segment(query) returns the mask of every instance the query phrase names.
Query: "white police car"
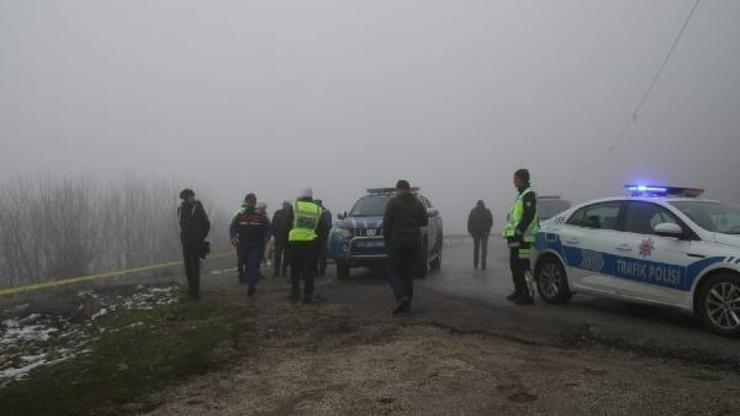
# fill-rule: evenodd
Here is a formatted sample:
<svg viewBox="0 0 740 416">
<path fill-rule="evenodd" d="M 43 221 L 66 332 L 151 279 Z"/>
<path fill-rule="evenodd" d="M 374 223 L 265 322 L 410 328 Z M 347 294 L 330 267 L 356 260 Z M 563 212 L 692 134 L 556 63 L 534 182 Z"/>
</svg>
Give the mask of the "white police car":
<svg viewBox="0 0 740 416">
<path fill-rule="evenodd" d="M 676 307 L 696 313 L 708 328 L 723 335 L 740 335 L 740 207 L 716 201 L 697 199 L 704 192 L 700 189 L 638 185 L 626 186 L 628 196 L 593 201 L 574 207 L 541 224 L 536 240 L 535 277 L 539 294 L 543 300 L 554 303 L 566 303 L 575 291 L 647 303 Z"/>
</svg>

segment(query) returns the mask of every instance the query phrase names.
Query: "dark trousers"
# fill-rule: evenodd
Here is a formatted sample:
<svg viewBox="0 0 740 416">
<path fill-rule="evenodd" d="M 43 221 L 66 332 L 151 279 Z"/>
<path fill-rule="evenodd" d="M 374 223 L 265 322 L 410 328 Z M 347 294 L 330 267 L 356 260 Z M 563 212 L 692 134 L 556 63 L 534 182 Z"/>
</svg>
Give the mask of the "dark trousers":
<svg viewBox="0 0 740 416">
<path fill-rule="evenodd" d="M 292 289 L 291 294 L 294 298 L 300 296 L 300 280 L 302 279 L 304 283 L 304 298 L 311 298 L 314 288 L 314 279 L 317 266 L 318 255 L 317 251 L 318 249 L 316 243 L 294 243 L 289 246 L 290 254 Z"/>
<path fill-rule="evenodd" d="M 488 246 L 489 233 L 473 233 L 474 249 L 474 264 L 476 267 L 480 264 L 484 268 L 486 267 Z"/>
<path fill-rule="evenodd" d="M 321 242 L 318 247 L 318 255 L 317 274 L 320 276 L 324 276 L 326 272 L 327 265 L 328 259 L 328 246 L 326 242 Z"/>
<path fill-rule="evenodd" d="M 183 254 L 184 264 L 188 285 L 188 292 L 191 297 L 197 297 L 199 294 L 200 272 L 200 260 L 201 244 L 196 242 L 197 243 L 189 243 L 183 244 Z"/>
<path fill-rule="evenodd" d="M 286 244 L 279 243 L 275 243 L 274 248 L 274 274 L 279 275 L 286 276 L 287 272 L 287 268 L 290 262 L 289 257 L 289 252 L 288 248 Z"/>
<path fill-rule="evenodd" d="M 510 253 L 510 268 L 512 272 L 512 276 L 515 289 L 517 296 L 529 298 L 533 297 L 533 284 L 530 266 L 531 243 L 509 241 Z"/>
<path fill-rule="evenodd" d="M 399 241 L 390 243 L 388 261 L 390 272 L 389 279 L 396 301 L 407 299 L 411 300 L 413 296 L 413 282 L 415 273 L 418 267 L 420 248 L 420 242 L 415 241 Z"/>
<path fill-rule="evenodd" d="M 264 249 L 262 245 L 258 243 L 243 243 L 239 245 L 245 266 L 244 276 L 250 288 L 254 288 L 259 278 L 261 263 Z"/>
<path fill-rule="evenodd" d="M 243 256 L 243 251 L 240 245 L 236 247 L 237 259 L 237 266 L 238 276 L 239 282 L 246 283 L 246 263 Z"/>
</svg>

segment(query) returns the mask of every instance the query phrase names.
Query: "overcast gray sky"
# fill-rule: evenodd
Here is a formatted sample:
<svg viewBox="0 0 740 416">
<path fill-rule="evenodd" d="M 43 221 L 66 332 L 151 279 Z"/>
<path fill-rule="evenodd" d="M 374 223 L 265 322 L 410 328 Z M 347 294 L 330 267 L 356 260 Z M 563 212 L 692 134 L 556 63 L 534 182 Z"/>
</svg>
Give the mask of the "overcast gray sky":
<svg viewBox="0 0 740 416">
<path fill-rule="evenodd" d="M 222 204 L 235 204 L 250 190 L 274 207 L 281 199 L 293 199 L 301 187 L 312 186 L 334 212 L 345 211 L 367 186 L 392 185 L 400 176 L 419 186 L 440 209 L 450 232 L 462 231 L 468 211 L 480 197 L 493 206 L 499 225 L 514 196 L 510 177 L 517 167 L 529 167 L 539 193 L 556 193 L 578 200 L 621 193 L 621 184 L 640 180 L 706 187 L 710 197 L 740 203 L 740 2 L 736 0 L 704 0 L 635 124 L 612 152 L 605 152 L 632 114 L 695 0 L 469 1 L 396 0 L 274 1 L 108 1 L 0 0 L 0 178 L 45 172 L 116 177 L 126 172 L 176 179 Z"/>
</svg>

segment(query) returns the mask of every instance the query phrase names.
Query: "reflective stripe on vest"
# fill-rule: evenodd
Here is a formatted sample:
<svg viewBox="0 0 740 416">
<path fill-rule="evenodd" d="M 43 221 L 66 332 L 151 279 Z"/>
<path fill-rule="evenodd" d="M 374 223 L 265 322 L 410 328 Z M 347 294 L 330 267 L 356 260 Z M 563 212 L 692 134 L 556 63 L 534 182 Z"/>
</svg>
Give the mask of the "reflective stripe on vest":
<svg viewBox="0 0 740 416">
<path fill-rule="evenodd" d="M 515 202 L 509 215 L 509 218 L 503 234 L 505 238 L 514 237 L 516 234 L 516 227 L 521 222 L 524 212 L 524 198 L 527 194 L 535 192 L 530 188 L 528 188 L 520 193 Z M 535 237 L 538 226 L 538 216 L 536 208 L 535 213 L 533 218 L 527 229 L 522 237 L 523 241 L 532 243 L 535 241 Z"/>
<path fill-rule="evenodd" d="M 297 201 L 294 206 L 294 216 L 293 227 L 289 233 L 289 242 L 309 242 L 313 241 L 318 237 L 316 232 L 322 212 L 321 208 L 316 204 L 312 202 L 302 201 Z"/>
</svg>

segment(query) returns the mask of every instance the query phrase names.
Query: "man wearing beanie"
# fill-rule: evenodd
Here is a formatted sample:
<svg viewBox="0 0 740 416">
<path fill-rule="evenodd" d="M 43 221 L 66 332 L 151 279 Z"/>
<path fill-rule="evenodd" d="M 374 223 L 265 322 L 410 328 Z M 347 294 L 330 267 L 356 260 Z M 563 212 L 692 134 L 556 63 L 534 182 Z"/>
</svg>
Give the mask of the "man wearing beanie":
<svg viewBox="0 0 740 416">
<path fill-rule="evenodd" d="M 210 231 L 210 222 L 204 208 L 200 202 L 195 199 L 195 193 L 189 189 L 184 189 L 179 196 L 183 201 L 178 209 L 178 219 L 181 231 L 181 240 L 183 251 L 183 256 L 188 285 L 188 294 L 191 299 L 197 299 L 199 295 L 200 269 L 200 259 L 205 257 L 206 253 L 206 244 L 205 239 Z"/>
<path fill-rule="evenodd" d="M 393 310 L 393 314 L 410 312 L 413 293 L 413 281 L 421 253 L 421 232 L 420 228 L 429 224 L 426 209 L 411 190 L 410 185 L 406 180 L 399 180 L 396 185 L 396 195 L 387 202 L 383 222 L 383 234 L 388 252 L 388 259 L 390 270 L 389 280 L 396 300 L 396 306 Z"/>
<path fill-rule="evenodd" d="M 510 213 L 504 232 L 510 251 L 510 264 L 515 290 L 507 299 L 518 305 L 530 305 L 534 303 L 534 284 L 530 266 L 530 258 L 532 247 L 538 227 L 538 223 L 535 194 L 530 185 L 530 176 L 527 169 L 520 169 L 515 172 L 513 182 L 519 193 Z"/>
<path fill-rule="evenodd" d="M 322 208 L 313 201 L 313 192 L 311 188 L 305 188 L 300 193 L 291 213 L 291 228 L 288 235 L 291 269 L 291 300 L 296 301 L 300 298 L 300 280 L 304 280 L 304 290 L 303 303 L 311 303 L 314 289 L 314 279 L 317 267 L 319 251 L 319 243 L 326 240 L 330 230 L 322 215 Z"/>
</svg>

